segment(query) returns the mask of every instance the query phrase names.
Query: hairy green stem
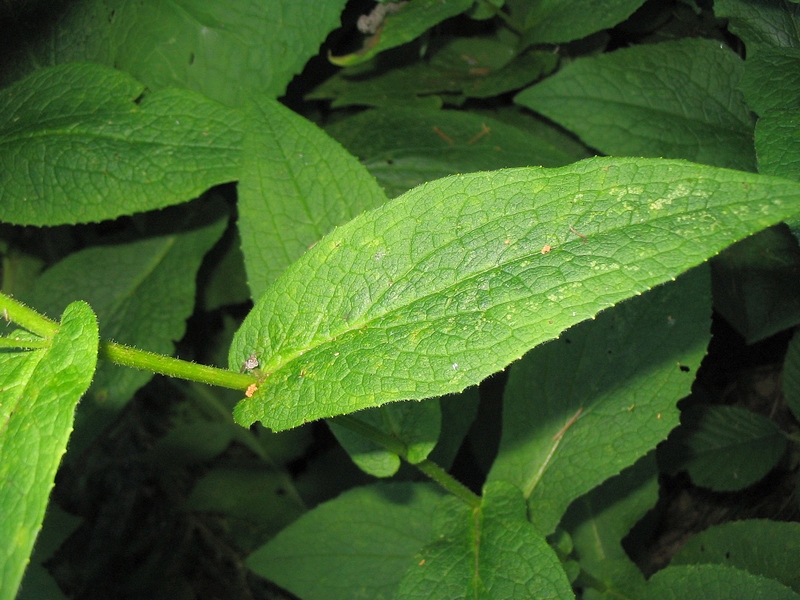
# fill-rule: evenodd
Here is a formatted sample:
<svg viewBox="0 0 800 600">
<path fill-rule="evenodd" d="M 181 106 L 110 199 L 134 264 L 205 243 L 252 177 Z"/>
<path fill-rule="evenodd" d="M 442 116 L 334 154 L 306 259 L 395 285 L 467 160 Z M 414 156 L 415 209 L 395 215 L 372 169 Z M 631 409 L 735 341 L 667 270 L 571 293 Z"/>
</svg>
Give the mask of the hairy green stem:
<svg viewBox="0 0 800 600">
<path fill-rule="evenodd" d="M 453 477 L 437 464 L 427 458 L 419 463 L 410 463 L 407 456 L 407 447 L 402 442 L 372 426 L 350 415 L 342 415 L 334 419 L 335 423 L 359 434 L 382 446 L 391 452 L 398 455 L 446 490 L 465 501 L 469 505 L 474 508 L 478 508 L 481 502 L 481 498 Z"/>
<path fill-rule="evenodd" d="M 54 337 L 58 330 L 59 324 L 42 315 L 11 297 L 5 294 L 0 293 L 0 316 L 8 322 L 13 322 L 25 329 L 43 338 L 50 338 Z"/>
<path fill-rule="evenodd" d="M 100 344 L 99 353 L 100 357 L 116 364 L 130 367 L 140 370 L 146 370 L 172 377 L 238 390 L 246 390 L 258 381 L 255 376 L 198 364 L 145 351 L 113 342 L 102 340 Z"/>
<path fill-rule="evenodd" d="M 44 340 L 23 340 L 16 338 L 4 337 L 0 336 L 0 348 L 12 348 L 25 350 L 36 349 L 40 349 L 49 347 L 50 343 Z"/>
</svg>

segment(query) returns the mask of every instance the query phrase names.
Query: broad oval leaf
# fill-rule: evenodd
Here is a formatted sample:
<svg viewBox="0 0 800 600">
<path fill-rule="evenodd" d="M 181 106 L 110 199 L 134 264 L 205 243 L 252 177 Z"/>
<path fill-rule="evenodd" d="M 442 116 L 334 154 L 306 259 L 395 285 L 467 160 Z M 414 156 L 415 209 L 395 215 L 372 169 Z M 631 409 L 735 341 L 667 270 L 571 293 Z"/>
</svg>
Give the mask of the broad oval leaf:
<svg viewBox="0 0 800 600">
<path fill-rule="evenodd" d="M 188 201 L 212 186 L 238 178 L 242 139 L 242 114 L 187 90 L 170 89 L 147 95 L 143 85 L 119 71 L 91 64 L 71 64 L 38 71 L 1 92 L 0 106 L 0 221 L 26 225 L 54 225 L 99 221 Z"/>
<path fill-rule="evenodd" d="M 632 14 L 643 4 L 643 0 L 543 0 L 529 3 L 530 7 L 525 19 L 525 40 L 532 44 L 569 42 L 614 26 L 628 18 Z"/>
<path fill-rule="evenodd" d="M 14 598 L 43 519 L 58 465 L 65 450 L 72 428 L 75 406 L 91 382 L 97 358 L 98 330 L 96 319 L 88 304 L 77 302 L 66 307 L 58 331 L 47 349 L 24 352 L 4 352 L 0 354 L 0 432 L 0 512 L 4 516 L 0 521 L 0 598 L 7 600 Z"/>
<path fill-rule="evenodd" d="M 744 70 L 744 62 L 729 49 L 712 40 L 684 39 L 676 41 L 632 47 L 595 57 L 579 59 L 551 77 L 518 94 L 514 101 L 546 116 L 574 132 L 586 143 L 609 155 L 650 156 L 686 159 L 722 167 L 755 171 L 755 152 L 752 140 L 754 123 L 742 94 L 737 88 Z"/>
<path fill-rule="evenodd" d="M 775 580 L 751 574 L 746 571 L 727 566 L 712 564 L 704 565 L 689 565 L 671 566 L 658 572 L 649 580 L 645 589 L 646 593 L 643 600 L 683 600 L 689 598 L 697 600 L 751 600 L 758 599 L 781 600 L 799 600 L 800 596 L 787 587 Z"/>
<path fill-rule="evenodd" d="M 559 169 L 525 168 L 455 176 L 426 184 L 332 232 L 289 268 L 262 296 L 235 336 L 228 361 L 236 371 L 254 353 L 262 365 L 258 389 L 234 409 L 237 421 L 247 426 L 257 420 L 277 430 L 395 400 L 418 399 L 459 391 L 476 383 L 567 328 L 628 297 L 642 292 L 706 260 L 733 242 L 799 211 L 800 185 L 785 180 L 668 160 L 594 158 Z"/>
</svg>

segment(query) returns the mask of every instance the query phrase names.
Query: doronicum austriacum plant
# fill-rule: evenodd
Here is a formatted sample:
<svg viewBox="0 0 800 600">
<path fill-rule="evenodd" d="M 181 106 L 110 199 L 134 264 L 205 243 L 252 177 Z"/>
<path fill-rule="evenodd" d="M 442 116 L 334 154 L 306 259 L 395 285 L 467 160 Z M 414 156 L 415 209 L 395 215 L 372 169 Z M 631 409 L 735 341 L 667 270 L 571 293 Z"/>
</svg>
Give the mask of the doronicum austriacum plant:
<svg viewBox="0 0 800 600">
<path fill-rule="evenodd" d="M 0 92 L 0 242 L 2 265 L 0 380 L 0 599 L 170 598 L 433 599 L 470 598 L 787 599 L 800 597 L 800 508 L 797 496 L 800 402 L 800 253 L 796 236 L 800 222 L 800 7 L 790 0 L 416 0 L 402 2 L 277 0 L 51 1 L 6 2 Z"/>
</svg>

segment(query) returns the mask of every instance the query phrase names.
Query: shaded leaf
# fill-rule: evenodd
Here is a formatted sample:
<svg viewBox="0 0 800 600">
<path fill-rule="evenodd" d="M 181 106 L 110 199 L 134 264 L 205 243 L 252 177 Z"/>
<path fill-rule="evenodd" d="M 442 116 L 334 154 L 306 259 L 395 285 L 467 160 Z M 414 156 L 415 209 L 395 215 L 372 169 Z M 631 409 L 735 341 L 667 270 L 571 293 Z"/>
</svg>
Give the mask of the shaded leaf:
<svg viewBox="0 0 800 600">
<path fill-rule="evenodd" d="M 758 47 L 753 53 L 749 50 L 740 87 L 751 109 L 761 115 L 776 109 L 800 108 L 800 99 L 795 92 L 800 88 L 800 48 L 793 48 Z"/>
<path fill-rule="evenodd" d="M 586 143 L 607 154 L 635 156 L 659 156 L 685 159 L 707 164 L 744 170 L 755 170 L 755 154 L 753 146 L 753 119 L 738 87 L 745 65 L 733 52 L 716 41 L 701 39 L 684 39 L 677 41 L 632 47 L 595 57 L 578 59 L 554 75 L 517 95 L 514 101 L 539 112 L 577 134 Z"/>
<path fill-rule="evenodd" d="M 504 482 L 493 482 L 486 486 L 480 509 L 472 509 L 460 500 L 450 499 L 447 511 L 440 514 L 437 526 L 438 539 L 423 548 L 401 582 L 396 596 L 396 600 L 460 598 L 506 599 L 511 598 L 574 598 L 570 584 L 556 554 L 525 518 L 525 504 L 518 488 Z"/>
<path fill-rule="evenodd" d="M 571 502 L 642 457 L 669 434 L 678 421 L 677 401 L 688 394 L 710 338 L 711 303 L 708 269 L 704 266 L 642 296 L 635 297 L 562 334 L 561 338 L 533 350 L 513 366 L 505 389 L 502 446 L 488 478 L 506 480 L 520 486 L 529 504 L 532 522 L 543 534 L 551 534 Z"/>
<path fill-rule="evenodd" d="M 164 207 L 190 200 L 212 186 L 239 177 L 242 134 L 241 114 L 187 90 L 167 90 L 146 95 L 144 86 L 121 72 L 91 64 L 72 64 L 41 70 L 0 92 L 0 219 L 11 224 L 50 225 L 97 221 Z"/>
<path fill-rule="evenodd" d="M 713 526 L 697 534 L 684 544 L 671 560 L 671 565 L 700 564 L 719 564 L 745 570 L 754 575 L 760 575 L 770 579 L 774 579 L 800 593 L 800 524 L 793 522 L 781 522 L 753 519 L 755 520 L 736 521 Z"/>
<path fill-rule="evenodd" d="M 734 406 L 714 405 L 698 405 L 688 407 L 681 413 L 681 426 L 670 435 L 670 441 L 662 447 L 662 456 L 669 472 L 687 471 L 696 485 L 719 491 L 732 491 L 742 489 L 759 481 L 772 469 L 785 452 L 787 441 L 775 423 L 769 419 L 745 409 Z"/>
<path fill-rule="evenodd" d="M 800 597 L 789 588 L 773 580 L 751 574 L 745 571 L 720 565 L 689 565 L 669 567 L 658 572 L 648 581 L 646 600 L 684 600 L 688 598 L 699 600 L 796 600 Z"/>
<path fill-rule="evenodd" d="M 103 337 L 153 352 L 170 355 L 174 353 L 174 342 L 182 338 L 195 303 L 196 275 L 204 256 L 217 240 L 227 224 L 227 208 L 215 198 L 208 203 L 196 203 L 176 216 L 173 233 L 125 243 L 91 247 L 71 254 L 46 271 L 37 279 L 26 300 L 45 314 L 56 315 L 71 301 L 77 298 L 85 299 L 96 311 Z M 154 377 L 152 372 L 120 368 L 107 361 L 98 366 L 89 395 L 79 408 L 76 423 L 76 434 L 71 443 L 71 454 L 84 447 L 133 395 L 135 391 Z"/>
<path fill-rule="evenodd" d="M 548 135 L 548 130 L 528 132 L 488 116 L 461 111 L 433 111 L 399 108 L 390 110 L 381 109 L 362 112 L 332 125 L 326 130 L 358 157 L 392 198 L 422 183 L 449 175 L 465 172 L 497 169 L 505 167 L 537 165 L 548 167 L 561 166 L 586 157 L 585 153 L 574 147 L 564 148 Z"/>
<path fill-rule="evenodd" d="M 605 561 L 629 559 L 621 543 L 630 530 L 657 503 L 659 493 L 658 474 L 655 453 L 651 452 L 623 471 L 574 501 L 565 514 L 560 525 L 568 531 L 573 541 L 576 557 L 584 566 L 588 563 L 601 563 L 593 566 L 592 573 L 596 576 L 604 570 Z"/>
<path fill-rule="evenodd" d="M 782 390 L 787 405 L 797 420 L 800 421 L 800 336 L 796 332 L 788 346 L 784 362 L 782 377 Z"/>
<path fill-rule="evenodd" d="M 797 130 L 800 126 L 800 107 L 782 110 L 773 110 L 765 113 L 758 121 L 755 132 L 755 140 L 759 172 L 800 181 L 800 134 Z"/>
<path fill-rule="evenodd" d="M 251 569 L 306 600 L 337 600 L 344 598 L 371 600 L 390 600 L 403 574 L 417 552 L 433 539 L 432 522 L 433 511 L 442 498 L 436 487 L 426 484 L 390 483 L 353 489 L 305 514 L 249 557 L 247 563 Z"/>
<path fill-rule="evenodd" d="M 0 511 L 4 515 L 0 522 L 0 599 L 14 599 L 42 523 L 58 465 L 65 451 L 72 426 L 75 407 L 91 381 L 97 359 L 98 331 L 96 318 L 87 304 L 78 301 L 66 307 L 58 330 L 47 349 L 24 352 L 0 352 L 0 429 L 4 433 L 0 438 Z"/>
<path fill-rule="evenodd" d="M 314 124 L 272 100 L 263 98 L 248 111 L 249 122 L 244 144 L 244 162 L 238 190 L 239 230 L 251 294 L 257 300 L 271 282 L 304 252 L 335 226 L 348 221 L 365 210 L 378 206 L 387 200 L 374 179 L 357 160 Z"/>
<path fill-rule="evenodd" d="M 714 307 L 750 345 L 800 323 L 800 251 L 797 240 L 786 226 L 776 226 L 758 233 L 728 248 L 711 262 L 714 302 Z"/>
<path fill-rule="evenodd" d="M 361 411 L 351 417 L 374 427 L 402 444 L 407 450 L 406 458 L 413 465 L 426 459 L 437 443 L 441 425 L 441 412 L 438 399 L 430 399 L 419 403 L 409 402 L 381 406 Z M 356 464 L 367 473 L 377 477 L 389 477 L 395 474 L 400 466 L 400 457 L 382 446 L 353 431 L 338 424 L 336 418 L 328 421 L 329 427 Z"/>
<path fill-rule="evenodd" d="M 604 0 L 600 1 L 584 0 L 545 0 L 538 2 L 530 3 L 525 15 L 525 41 L 531 44 L 554 43 L 563 43 L 583 38 L 593 33 L 610 28 L 625 20 L 641 6 L 644 0 Z"/>
<path fill-rule="evenodd" d="M 674 161 L 643 159 L 591 159 L 558 169 L 525 168 L 456 176 L 422 185 L 393 202 L 362 215 L 331 233 L 289 268 L 263 295 L 235 335 L 228 362 L 236 370 L 254 353 L 261 361 L 262 379 L 253 397 L 240 402 L 234 411 L 237 422 L 248 425 L 259 419 L 274 431 L 400 399 L 419 399 L 458 391 L 475 384 L 530 349 L 609 306 L 670 279 L 720 251 L 729 244 L 796 212 L 800 187 L 788 181 Z"/>
<path fill-rule="evenodd" d="M 328 33 L 339 26 L 339 17 L 346 0 L 319 2 L 312 0 L 182 0 L 178 2 L 141 2 L 130 0 L 81 0 L 56 9 L 46 31 L 22 37 L 24 49 L 14 67 L 17 71 L 47 65 L 86 61 L 102 64 L 128 72 L 154 91 L 170 87 L 189 88 L 217 101 L 233 106 L 239 106 L 252 96 L 281 96 L 294 75 L 300 72 L 308 59 L 316 54 Z"/>
<path fill-rule="evenodd" d="M 477 415 L 480 398 L 477 387 L 471 387 L 458 394 L 445 395 L 439 398 L 442 416 L 441 430 L 437 444 L 429 458 L 438 465 L 447 470 L 451 467 L 471 426 Z"/>
<path fill-rule="evenodd" d="M 767 46 L 794 48 L 800 47 L 800 5 L 784 0 L 715 0 L 714 9 L 715 16 L 728 20 L 728 28 L 745 42 L 748 52 L 755 51 L 758 47 Z"/>
</svg>

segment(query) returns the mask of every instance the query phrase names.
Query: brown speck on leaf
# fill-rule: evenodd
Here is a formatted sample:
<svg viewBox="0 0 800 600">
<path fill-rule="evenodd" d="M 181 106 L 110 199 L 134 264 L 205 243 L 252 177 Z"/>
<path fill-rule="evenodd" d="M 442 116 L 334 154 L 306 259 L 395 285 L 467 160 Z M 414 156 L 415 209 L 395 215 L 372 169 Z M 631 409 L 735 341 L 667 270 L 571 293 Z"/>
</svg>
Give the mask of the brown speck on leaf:
<svg viewBox="0 0 800 600">
<path fill-rule="evenodd" d="M 552 246 L 548 244 L 546 244 L 542 247 L 541 252 L 542 255 L 548 254 L 552 249 Z"/>
<path fill-rule="evenodd" d="M 467 145 L 472 145 L 480 139 L 491 132 L 491 129 L 485 125 L 485 123 L 480 124 L 482 127 L 480 131 L 467 142 Z M 490 70 L 486 69 L 487 73 Z"/>
<path fill-rule="evenodd" d="M 256 384 L 254 383 L 249 386 L 245 392 L 245 396 L 248 398 L 251 398 L 257 390 L 258 388 Z"/>
<path fill-rule="evenodd" d="M 448 144 L 453 145 L 455 144 L 455 141 L 449 136 L 436 126 L 434 126 L 433 131 L 440 137 L 448 143 Z"/>
</svg>

